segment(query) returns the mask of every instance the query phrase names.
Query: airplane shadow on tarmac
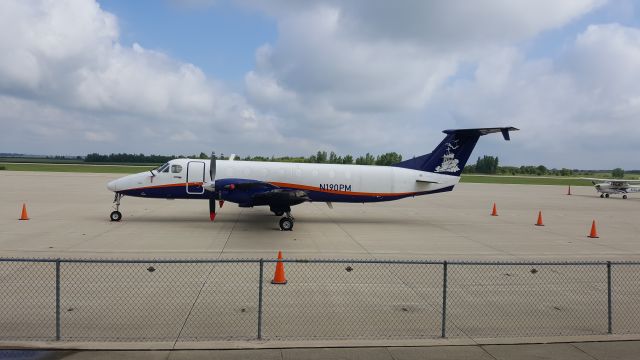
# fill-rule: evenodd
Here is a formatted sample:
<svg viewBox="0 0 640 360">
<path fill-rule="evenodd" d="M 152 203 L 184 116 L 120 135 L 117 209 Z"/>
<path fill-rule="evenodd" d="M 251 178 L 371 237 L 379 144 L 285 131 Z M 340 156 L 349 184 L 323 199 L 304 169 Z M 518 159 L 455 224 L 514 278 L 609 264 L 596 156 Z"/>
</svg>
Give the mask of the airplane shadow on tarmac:
<svg viewBox="0 0 640 360">
<path fill-rule="evenodd" d="M 278 223 L 280 217 L 267 213 L 261 214 L 257 213 L 237 214 L 231 214 L 228 216 L 220 212 L 213 223 L 205 216 L 198 216 L 179 214 L 169 216 L 167 215 L 156 215 L 152 214 L 135 216 L 131 215 L 123 217 L 122 223 L 135 223 L 139 224 L 144 223 L 154 224 L 161 223 L 189 223 L 210 224 L 214 226 L 217 224 L 233 224 L 237 222 L 245 227 L 251 227 L 267 229 L 275 229 L 279 230 Z M 392 219 L 384 216 L 366 216 L 368 217 L 342 215 L 335 218 L 329 218 L 320 214 L 319 216 L 296 216 L 297 223 L 302 224 L 306 223 L 311 224 L 333 224 L 331 223 L 346 224 L 381 225 L 390 224 L 423 226 L 431 224 L 428 219 L 412 218 L 400 218 L 396 217 Z"/>
<path fill-rule="evenodd" d="M 575 194 L 570 195 L 573 197 L 590 198 L 600 200 L 607 200 L 609 201 L 614 200 L 625 201 L 640 202 L 640 197 L 631 197 L 634 195 L 629 195 L 628 199 L 623 199 L 621 196 L 617 195 L 612 196 L 609 198 L 602 198 L 601 199 L 599 195 L 593 195 Z"/>
</svg>

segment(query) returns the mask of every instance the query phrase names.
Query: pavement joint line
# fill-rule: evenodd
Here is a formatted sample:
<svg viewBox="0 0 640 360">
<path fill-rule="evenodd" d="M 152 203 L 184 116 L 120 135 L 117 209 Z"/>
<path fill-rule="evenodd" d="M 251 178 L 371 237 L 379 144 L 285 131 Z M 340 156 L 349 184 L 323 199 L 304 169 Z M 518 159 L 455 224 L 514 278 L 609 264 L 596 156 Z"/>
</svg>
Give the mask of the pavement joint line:
<svg viewBox="0 0 640 360">
<path fill-rule="evenodd" d="M 498 360 L 498 358 L 497 358 L 492 354 L 485 348 L 485 345 L 475 345 L 479 348 L 485 353 L 493 359 Z"/>
<path fill-rule="evenodd" d="M 332 215 L 327 213 L 327 212 L 323 207 L 319 210 L 326 216 L 343 232 L 359 247 L 364 250 L 365 253 L 371 256 L 373 256 L 366 247 L 365 247 L 358 241 L 346 230 L 342 227 L 340 223 L 336 221 Z M 315 206 L 318 207 L 318 205 Z"/>
<path fill-rule="evenodd" d="M 210 264 L 211 268 L 205 279 L 202 284 L 194 301 L 191 305 L 190 309 L 174 342 L 171 350 L 175 350 L 175 347 L 180 338 L 183 331 L 191 316 L 191 314 L 201 295 L 204 288 L 209 281 L 211 274 L 216 266 L 216 263 Z M 240 211 L 228 235 L 224 245 L 222 249 L 219 253 L 216 259 L 219 260 L 222 256 L 225 248 L 233 231 L 239 220 L 242 211 Z"/>
<path fill-rule="evenodd" d="M 569 343 L 570 346 L 574 348 L 583 353 L 589 357 L 595 360 L 599 360 L 599 359 L 586 351 L 575 345 L 575 343 Z"/>
</svg>

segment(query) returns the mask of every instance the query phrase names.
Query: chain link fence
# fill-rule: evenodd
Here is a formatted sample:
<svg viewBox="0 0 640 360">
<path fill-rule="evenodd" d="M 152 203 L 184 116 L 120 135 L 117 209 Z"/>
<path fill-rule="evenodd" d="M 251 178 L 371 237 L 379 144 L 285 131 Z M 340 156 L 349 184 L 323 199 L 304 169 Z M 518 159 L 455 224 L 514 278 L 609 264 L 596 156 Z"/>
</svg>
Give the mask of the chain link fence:
<svg viewBox="0 0 640 360">
<path fill-rule="evenodd" d="M 20 340 L 47 341 L 173 341 L 339 339 L 392 339 L 509 337 L 640 333 L 640 263 L 620 262 L 527 263 L 519 262 L 446 262 L 351 260 L 284 260 L 288 284 L 271 284 L 277 260 L 142 260 L 0 259 L 0 341 Z"/>
</svg>

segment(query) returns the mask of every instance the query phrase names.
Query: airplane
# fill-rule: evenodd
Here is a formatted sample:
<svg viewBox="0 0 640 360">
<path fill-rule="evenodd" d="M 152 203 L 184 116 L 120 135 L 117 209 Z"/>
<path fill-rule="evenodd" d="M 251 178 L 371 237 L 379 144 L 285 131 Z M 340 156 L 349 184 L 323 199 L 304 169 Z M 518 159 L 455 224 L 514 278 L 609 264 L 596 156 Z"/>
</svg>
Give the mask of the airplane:
<svg viewBox="0 0 640 360">
<path fill-rule="evenodd" d="M 306 202 L 326 202 L 331 209 L 334 202 L 363 203 L 390 201 L 404 198 L 452 191 L 460 179 L 460 175 L 476 144 L 481 136 L 493 133 L 502 133 L 505 140 L 510 140 L 510 132 L 519 130 L 513 127 L 494 127 L 490 128 L 458 129 L 444 130 L 445 138 L 431 153 L 423 155 L 388 166 L 240 161 L 231 156 L 228 160 L 217 160 L 213 154 L 210 160 L 194 159 L 174 159 L 155 169 L 123 177 L 108 183 L 107 188 L 114 193 L 114 210 L 110 215 L 111 222 L 123 219 L 119 209 L 123 196 L 171 199 L 201 199 L 209 201 L 210 220 L 214 221 L 216 214 L 216 201 L 221 208 L 225 201 L 236 203 L 241 207 L 268 206 L 276 216 L 283 216 L 278 223 L 282 231 L 292 231 L 295 220 L 291 213 L 291 207 Z"/>
<path fill-rule="evenodd" d="M 622 199 L 627 199 L 627 194 L 630 193 L 640 192 L 640 185 L 633 185 L 636 184 L 640 184 L 640 180 L 626 180 L 591 178 L 580 178 L 586 180 L 590 180 L 594 186 L 596 190 L 600 195 L 601 198 L 609 198 L 611 194 L 622 194 Z"/>
</svg>

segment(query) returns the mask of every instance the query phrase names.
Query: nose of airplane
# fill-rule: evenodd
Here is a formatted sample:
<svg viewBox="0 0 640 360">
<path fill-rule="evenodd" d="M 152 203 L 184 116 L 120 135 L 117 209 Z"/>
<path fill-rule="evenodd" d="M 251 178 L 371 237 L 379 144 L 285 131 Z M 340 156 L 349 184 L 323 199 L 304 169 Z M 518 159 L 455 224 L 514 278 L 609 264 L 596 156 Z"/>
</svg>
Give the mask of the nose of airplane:
<svg viewBox="0 0 640 360">
<path fill-rule="evenodd" d="M 117 180 L 112 180 L 114 181 L 110 181 L 107 185 L 108 190 L 113 191 L 113 192 L 117 191 L 117 187 L 116 186 Z"/>
</svg>

